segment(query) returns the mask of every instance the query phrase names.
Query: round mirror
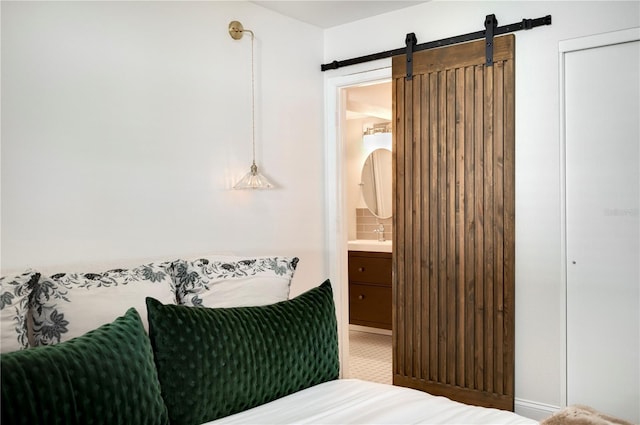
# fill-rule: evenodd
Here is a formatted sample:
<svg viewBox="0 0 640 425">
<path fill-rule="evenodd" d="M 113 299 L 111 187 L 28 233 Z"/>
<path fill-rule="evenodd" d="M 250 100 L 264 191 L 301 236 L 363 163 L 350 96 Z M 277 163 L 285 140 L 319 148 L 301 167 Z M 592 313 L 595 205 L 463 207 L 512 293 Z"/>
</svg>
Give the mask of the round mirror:
<svg viewBox="0 0 640 425">
<path fill-rule="evenodd" d="M 361 177 L 361 184 L 363 196 L 366 205 L 373 215 L 379 218 L 389 218 L 392 214 L 392 154 L 390 150 L 381 148 L 375 150 L 367 157 L 363 166 Z"/>
</svg>

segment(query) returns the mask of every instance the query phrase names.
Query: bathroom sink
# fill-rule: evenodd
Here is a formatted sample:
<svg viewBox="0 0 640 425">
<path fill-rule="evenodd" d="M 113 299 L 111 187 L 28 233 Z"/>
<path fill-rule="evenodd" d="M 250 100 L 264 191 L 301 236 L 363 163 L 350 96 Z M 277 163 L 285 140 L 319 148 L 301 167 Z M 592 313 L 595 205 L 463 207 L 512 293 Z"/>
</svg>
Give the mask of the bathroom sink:
<svg viewBox="0 0 640 425">
<path fill-rule="evenodd" d="M 362 251 L 385 252 L 392 252 L 392 244 L 391 240 L 382 241 L 382 242 L 375 240 L 349 240 L 348 243 L 348 250 L 355 251 Z"/>
</svg>

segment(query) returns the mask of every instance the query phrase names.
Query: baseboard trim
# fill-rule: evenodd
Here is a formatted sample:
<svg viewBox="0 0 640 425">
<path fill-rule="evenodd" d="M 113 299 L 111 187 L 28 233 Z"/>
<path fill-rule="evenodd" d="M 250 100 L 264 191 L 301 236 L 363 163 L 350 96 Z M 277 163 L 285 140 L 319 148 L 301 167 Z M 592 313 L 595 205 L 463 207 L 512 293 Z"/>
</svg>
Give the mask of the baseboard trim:
<svg viewBox="0 0 640 425">
<path fill-rule="evenodd" d="M 350 324 L 349 326 L 349 330 L 372 333 L 376 334 L 387 335 L 391 336 L 392 335 L 392 331 L 390 330 L 375 328 L 364 326 Z"/>
<path fill-rule="evenodd" d="M 528 418 L 540 421 L 548 417 L 557 411 L 561 409 L 561 407 L 557 406 L 523 399 L 515 398 L 514 402 L 515 408 L 515 413 Z"/>
</svg>

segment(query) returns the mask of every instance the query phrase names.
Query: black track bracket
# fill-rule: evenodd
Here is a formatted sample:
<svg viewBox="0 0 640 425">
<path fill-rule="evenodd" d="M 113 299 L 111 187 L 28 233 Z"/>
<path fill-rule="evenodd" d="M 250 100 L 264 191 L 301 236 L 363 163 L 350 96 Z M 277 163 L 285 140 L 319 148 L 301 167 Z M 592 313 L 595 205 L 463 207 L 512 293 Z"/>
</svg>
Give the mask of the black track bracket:
<svg viewBox="0 0 640 425">
<path fill-rule="evenodd" d="M 484 24 L 485 24 L 485 33 L 486 53 L 485 51 L 486 59 L 486 66 L 493 66 L 494 38 L 494 33 L 497 26 L 497 20 L 494 14 L 486 16 Z"/>
<path fill-rule="evenodd" d="M 412 80 L 413 76 L 413 52 L 415 47 L 417 43 L 417 39 L 414 33 L 408 33 L 405 38 L 406 50 L 406 80 Z"/>
</svg>

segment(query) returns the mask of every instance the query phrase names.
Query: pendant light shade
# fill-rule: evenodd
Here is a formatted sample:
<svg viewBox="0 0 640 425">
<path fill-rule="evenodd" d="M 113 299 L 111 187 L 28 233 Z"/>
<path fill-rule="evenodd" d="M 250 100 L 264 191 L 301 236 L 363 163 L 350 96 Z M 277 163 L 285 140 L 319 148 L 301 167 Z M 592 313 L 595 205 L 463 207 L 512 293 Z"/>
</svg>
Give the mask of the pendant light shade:
<svg viewBox="0 0 640 425">
<path fill-rule="evenodd" d="M 254 65 L 254 33 L 250 30 L 244 29 L 241 23 L 237 21 L 232 21 L 229 25 L 229 33 L 232 38 L 236 40 L 240 40 L 246 31 L 251 35 L 251 98 L 252 138 L 252 164 L 249 172 L 232 188 L 237 189 L 269 189 L 274 187 L 263 175 L 258 172 L 258 168 L 255 161 L 255 88 Z"/>
<path fill-rule="evenodd" d="M 262 174 L 258 173 L 257 165 L 253 162 L 248 173 L 234 186 L 234 189 L 269 189 L 273 187 L 273 186 Z"/>
</svg>

